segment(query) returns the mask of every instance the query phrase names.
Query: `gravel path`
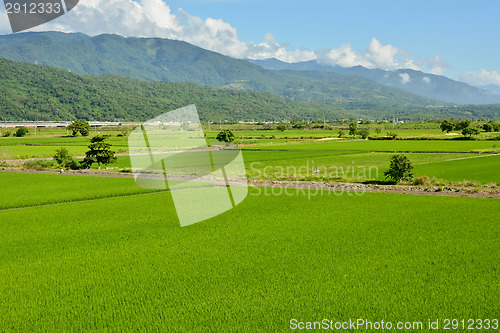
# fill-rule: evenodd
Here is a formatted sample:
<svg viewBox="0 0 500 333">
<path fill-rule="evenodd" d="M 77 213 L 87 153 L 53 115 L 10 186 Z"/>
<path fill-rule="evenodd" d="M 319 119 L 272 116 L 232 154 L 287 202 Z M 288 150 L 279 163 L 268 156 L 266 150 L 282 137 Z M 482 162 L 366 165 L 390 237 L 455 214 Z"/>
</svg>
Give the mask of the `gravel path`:
<svg viewBox="0 0 500 333">
<path fill-rule="evenodd" d="M 326 191 L 333 191 L 338 193 L 345 192 L 352 192 L 359 194 L 367 192 L 384 193 L 395 193 L 415 195 L 428 195 L 451 196 L 466 197 L 489 198 L 500 198 L 500 188 L 486 185 L 479 188 L 452 185 L 443 187 L 433 186 L 391 185 L 383 185 L 352 183 L 330 182 L 296 181 L 258 180 L 248 180 L 248 185 L 252 186 L 274 188 L 281 188 L 288 191 L 297 190 Z M 102 177 L 133 178 L 133 174 L 90 169 L 92 170 L 78 170 L 80 171 L 65 170 L 64 175 Z M 59 170 L 47 170 L 43 171 L 25 170 L 21 168 L 1 167 L 0 172 L 34 173 L 47 174 L 60 174 Z M 180 176 L 179 180 L 191 180 L 187 178 L 183 179 Z M 208 179 L 204 181 L 212 181 L 212 179 Z"/>
</svg>

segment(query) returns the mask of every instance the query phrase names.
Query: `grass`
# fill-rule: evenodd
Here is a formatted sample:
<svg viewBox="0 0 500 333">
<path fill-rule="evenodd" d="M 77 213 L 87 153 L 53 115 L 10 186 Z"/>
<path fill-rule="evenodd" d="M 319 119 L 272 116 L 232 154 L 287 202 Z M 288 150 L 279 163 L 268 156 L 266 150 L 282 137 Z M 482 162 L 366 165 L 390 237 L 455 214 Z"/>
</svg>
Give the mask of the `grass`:
<svg viewBox="0 0 500 333">
<path fill-rule="evenodd" d="M 184 228 L 179 227 L 169 192 L 133 197 L 113 198 L 0 212 L 0 327 L 5 331 L 125 331 L 262 332 L 287 331 L 292 318 L 304 321 L 364 318 L 374 321 L 421 321 L 426 323 L 429 318 L 499 318 L 499 224 L 494 213 L 498 208 L 498 201 L 491 199 L 409 196 L 393 194 L 337 195 L 308 196 L 306 192 L 275 196 L 261 188 L 254 188 L 247 199 L 234 209 L 207 221 Z M 54 182 L 64 189 L 64 177 Z"/>
<path fill-rule="evenodd" d="M 0 184 L 2 184 L 0 192 L 0 209 L 14 208 L 83 200 L 88 200 L 106 197 L 138 194 L 152 192 L 152 191 L 137 187 L 133 178 L 114 178 L 65 175 L 12 173 L 0 172 Z"/>
<path fill-rule="evenodd" d="M 430 175 L 436 178 L 443 179 L 454 182 L 477 181 L 483 184 L 494 183 L 500 186 L 500 158 L 499 154 L 494 156 L 479 156 L 471 158 L 447 161 L 435 162 L 418 165 L 414 166 L 414 172 L 415 176 L 419 176 Z"/>
<path fill-rule="evenodd" d="M 389 169 L 391 153 L 373 153 L 362 151 L 331 151 L 323 150 L 321 151 L 244 151 L 244 157 L 249 177 L 263 179 L 290 178 L 302 178 L 313 177 L 316 169 L 320 170 L 320 176 L 355 181 L 363 181 L 369 179 L 383 179 L 383 172 Z M 469 157 L 472 154 L 434 154 L 415 153 L 407 155 L 413 164 L 424 163 L 436 163 L 454 159 Z M 446 163 L 439 171 L 444 173 L 448 171 Z M 473 176 L 480 175 L 478 171 Z M 430 172 L 429 176 L 434 175 Z"/>
<path fill-rule="evenodd" d="M 428 166 L 418 166 L 418 175 L 425 175 L 451 182 L 467 180 L 483 183 L 493 182 L 498 183 L 500 179 L 492 171 L 496 165 L 492 162 L 483 167 L 479 164 L 462 171 L 455 170 L 455 163 L 445 161 L 475 156 L 470 152 L 499 152 L 495 141 L 453 141 L 449 140 L 403 141 L 398 140 L 382 141 L 347 140 L 319 141 L 312 139 L 296 140 L 283 137 L 310 137 L 319 138 L 332 136 L 335 132 L 324 130 L 293 130 L 285 131 L 245 130 L 235 132 L 242 144 L 248 176 L 252 178 L 309 179 L 314 176 L 314 170 L 319 169 L 324 179 L 352 181 L 383 180 L 383 172 L 388 168 L 390 156 L 396 152 L 417 152 L 408 155 L 413 164 L 426 164 Z M 7 160 L 13 158 L 51 158 L 59 147 L 65 147 L 74 156 L 83 156 L 87 148 L 89 138 L 79 137 L 60 137 L 66 134 L 64 130 L 59 130 L 60 136 L 56 136 L 57 131 L 51 131 L 41 136 L 30 136 L 23 138 L 0 138 L 0 160 Z M 108 141 L 119 155 L 129 152 L 127 137 L 116 137 L 121 131 L 103 131 L 104 134 L 112 134 Z M 439 134 L 440 129 L 396 129 L 407 136 L 422 135 L 430 136 Z M 108 165 L 112 172 L 131 168 L 129 156 L 119 156 L 116 164 Z M 267 137 L 275 136 L 275 139 L 254 139 L 263 135 Z M 210 131 L 207 136 L 215 136 L 218 131 Z M 265 151 L 251 151 L 257 148 Z M 446 153 L 428 153 L 430 152 L 448 152 Z"/>
<path fill-rule="evenodd" d="M 323 150 L 346 151 L 425 151 L 462 152 L 487 151 L 498 152 L 499 150 L 497 141 L 470 141 L 466 140 L 460 141 L 442 140 L 434 141 L 430 140 L 416 141 L 388 140 L 368 141 L 356 140 L 358 141 L 334 141 L 287 144 L 282 144 L 269 146 L 255 147 L 248 147 L 251 148 L 276 149 L 300 150 L 319 151 Z"/>
</svg>

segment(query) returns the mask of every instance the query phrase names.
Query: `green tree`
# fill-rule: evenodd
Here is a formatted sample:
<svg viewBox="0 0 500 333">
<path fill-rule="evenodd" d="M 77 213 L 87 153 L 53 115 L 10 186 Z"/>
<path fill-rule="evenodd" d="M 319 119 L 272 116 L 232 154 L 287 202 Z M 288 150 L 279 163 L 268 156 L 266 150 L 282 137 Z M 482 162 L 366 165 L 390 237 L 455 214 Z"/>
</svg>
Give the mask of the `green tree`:
<svg viewBox="0 0 500 333">
<path fill-rule="evenodd" d="M 58 149 L 53 157 L 59 165 L 63 166 L 65 168 L 70 168 L 74 170 L 78 170 L 79 168 L 78 163 L 73 159 L 68 150 L 64 148 L 59 148 L 61 149 Z"/>
<path fill-rule="evenodd" d="M 403 180 L 411 180 L 413 177 L 412 171 L 413 167 L 411 163 L 408 158 L 404 155 L 393 155 L 391 158 L 391 162 L 389 170 L 384 173 L 386 179 L 389 178 L 396 182 Z"/>
<path fill-rule="evenodd" d="M 443 133 L 444 132 L 446 131 L 448 133 L 455 129 L 455 124 L 448 120 L 444 120 L 441 124 L 440 127 Z"/>
<path fill-rule="evenodd" d="M 341 138 L 345 137 L 345 132 L 343 130 L 339 130 L 338 133 L 338 137 Z"/>
<path fill-rule="evenodd" d="M 392 139 L 396 139 L 398 135 L 397 133 L 393 132 L 387 132 L 387 136 L 390 137 L 392 137 Z"/>
<path fill-rule="evenodd" d="M 379 136 L 381 134 L 382 130 L 380 127 L 377 127 L 375 128 L 376 136 Z"/>
<path fill-rule="evenodd" d="M 485 123 L 482 127 L 485 132 L 490 132 L 494 131 L 494 126 L 490 123 Z"/>
<path fill-rule="evenodd" d="M 100 170 L 101 164 L 107 165 L 116 161 L 115 152 L 110 149 L 111 144 L 104 142 L 109 136 L 96 136 L 91 139 L 91 144 L 87 147 L 90 149 L 86 152 L 86 156 L 82 162 L 81 161 L 82 166 L 88 167 L 92 166 L 93 163 L 97 163 Z"/>
<path fill-rule="evenodd" d="M 473 135 L 476 135 L 480 133 L 480 132 L 477 128 L 469 127 L 471 126 L 464 128 L 463 127 L 462 134 L 463 135 L 467 137 L 472 138 Z"/>
<path fill-rule="evenodd" d="M 73 159 L 72 158 L 69 152 L 66 148 L 62 148 L 58 149 L 53 157 L 55 161 L 59 164 L 62 164 L 67 161 L 71 159 Z"/>
<path fill-rule="evenodd" d="M 28 134 L 29 130 L 25 127 L 19 127 L 16 131 L 14 135 L 17 137 L 23 137 Z"/>
<path fill-rule="evenodd" d="M 72 135 L 75 136 L 79 133 L 83 136 L 88 136 L 91 130 L 91 127 L 87 121 L 83 120 L 80 119 L 75 121 L 71 124 L 67 126 L 67 129 L 72 131 Z"/>
<path fill-rule="evenodd" d="M 220 142 L 230 143 L 235 141 L 235 136 L 231 130 L 227 129 L 220 131 L 217 136 L 216 139 Z"/>
<path fill-rule="evenodd" d="M 277 125 L 277 130 L 279 130 L 283 132 L 284 131 L 287 129 L 287 125 L 283 123 L 281 123 Z"/>
<path fill-rule="evenodd" d="M 369 137 L 369 130 L 365 128 L 362 129 L 358 131 L 360 132 L 357 132 L 361 135 L 362 139 L 365 139 Z"/>
<path fill-rule="evenodd" d="M 460 130 L 461 130 L 465 129 L 469 127 L 471 123 L 470 120 L 465 120 L 461 121 L 455 125 L 455 129 Z"/>
<path fill-rule="evenodd" d="M 358 126 L 357 122 L 351 122 L 349 125 L 349 135 L 354 137 L 357 133 L 357 126 Z"/>
</svg>

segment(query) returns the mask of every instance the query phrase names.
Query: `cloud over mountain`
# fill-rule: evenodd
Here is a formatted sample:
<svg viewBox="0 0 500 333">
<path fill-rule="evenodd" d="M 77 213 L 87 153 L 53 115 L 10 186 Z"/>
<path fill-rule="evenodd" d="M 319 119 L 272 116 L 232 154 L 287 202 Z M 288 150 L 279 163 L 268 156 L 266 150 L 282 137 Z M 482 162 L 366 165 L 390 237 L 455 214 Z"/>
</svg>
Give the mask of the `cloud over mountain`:
<svg viewBox="0 0 500 333">
<path fill-rule="evenodd" d="M 500 74 L 495 70 L 490 72 L 483 69 L 480 71 L 472 71 L 466 72 L 463 76 L 463 80 L 468 83 L 475 86 L 479 86 L 496 85 L 500 86 Z"/>
<path fill-rule="evenodd" d="M 192 15 L 182 9 L 173 12 L 170 6 L 163 0 L 143 0 L 139 1 L 125 0 L 88 0 L 80 2 L 74 10 L 56 20 L 33 29 L 39 31 L 52 30 L 66 32 L 80 32 L 90 35 L 96 35 L 104 33 L 113 33 L 125 36 L 148 37 L 159 37 L 186 41 L 203 48 L 237 58 L 261 59 L 274 58 L 287 62 L 298 62 L 312 60 L 317 60 L 322 64 L 349 67 L 360 65 L 369 68 L 379 68 L 387 70 L 392 70 L 404 68 L 420 70 L 426 67 L 436 74 L 442 74 L 447 67 L 447 63 L 438 56 L 425 62 L 413 59 L 409 53 L 400 48 L 390 44 L 383 45 L 376 37 L 372 39 L 365 51 L 357 51 L 352 49 L 350 44 L 345 44 L 336 49 L 311 51 L 302 49 L 290 50 L 287 44 L 280 44 L 271 33 L 265 35 L 262 42 L 243 42 L 239 39 L 236 28 L 229 23 L 220 19 L 212 18 L 203 19 Z M 9 33 L 8 23 L 3 21 L 0 25 L 0 33 Z"/>
</svg>

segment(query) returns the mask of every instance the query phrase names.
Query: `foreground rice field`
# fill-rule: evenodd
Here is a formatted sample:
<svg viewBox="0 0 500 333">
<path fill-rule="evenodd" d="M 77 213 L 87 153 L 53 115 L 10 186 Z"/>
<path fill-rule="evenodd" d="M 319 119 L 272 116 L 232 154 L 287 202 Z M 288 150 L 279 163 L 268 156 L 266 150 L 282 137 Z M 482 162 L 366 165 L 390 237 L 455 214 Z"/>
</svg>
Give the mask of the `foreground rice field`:
<svg viewBox="0 0 500 333">
<path fill-rule="evenodd" d="M 410 196 L 396 194 L 334 195 L 316 195 L 303 191 L 274 195 L 268 189 L 253 188 L 248 198 L 236 208 L 210 220 L 184 228 L 179 227 L 169 193 L 154 193 L 131 197 L 117 197 L 0 212 L 0 326 L 3 331 L 121 331 L 268 332 L 289 330 L 290 320 L 313 321 L 328 318 L 339 320 L 362 318 L 374 321 L 423 321 L 450 318 L 499 318 L 499 248 L 498 199 Z M 63 190 L 67 185 L 61 177 L 54 179 L 52 191 Z M 14 196 L 3 196 L 3 206 L 23 205 L 12 201 Z M 108 184 L 121 193 L 128 185 Z M 65 200 L 55 196 L 48 200 L 54 204 Z M 118 183 L 128 184 L 126 179 L 117 179 Z"/>
</svg>

